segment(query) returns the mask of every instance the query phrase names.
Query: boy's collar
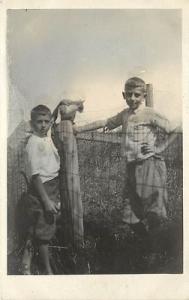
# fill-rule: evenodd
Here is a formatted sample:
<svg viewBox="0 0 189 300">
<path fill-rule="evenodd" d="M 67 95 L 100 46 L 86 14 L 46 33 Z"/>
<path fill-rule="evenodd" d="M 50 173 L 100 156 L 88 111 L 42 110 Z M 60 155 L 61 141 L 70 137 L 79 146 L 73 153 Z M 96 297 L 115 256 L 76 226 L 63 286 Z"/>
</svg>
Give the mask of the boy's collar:
<svg viewBox="0 0 189 300">
<path fill-rule="evenodd" d="M 138 109 L 132 110 L 131 108 L 129 109 L 132 114 L 136 114 L 137 113 L 141 110 L 143 109 L 140 107 L 136 108 Z"/>
<path fill-rule="evenodd" d="M 48 135 L 44 136 L 40 136 L 36 131 L 33 131 L 32 134 L 40 138 L 47 138 Z"/>
<path fill-rule="evenodd" d="M 143 104 L 141 104 L 137 109 L 133 110 L 130 108 L 129 109 L 130 112 L 134 114 L 135 114 L 144 109 L 145 105 Z"/>
</svg>

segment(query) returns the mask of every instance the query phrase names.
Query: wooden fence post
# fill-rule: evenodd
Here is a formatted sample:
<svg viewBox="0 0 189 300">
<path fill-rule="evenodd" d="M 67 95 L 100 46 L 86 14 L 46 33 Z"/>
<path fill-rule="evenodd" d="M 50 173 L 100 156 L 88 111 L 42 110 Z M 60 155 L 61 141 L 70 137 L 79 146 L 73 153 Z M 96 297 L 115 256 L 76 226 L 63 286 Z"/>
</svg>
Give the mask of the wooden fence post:
<svg viewBox="0 0 189 300">
<path fill-rule="evenodd" d="M 75 136 L 73 133 L 72 121 L 68 120 L 63 120 L 57 125 L 56 133 L 58 136 L 57 147 L 58 145 L 60 155 L 61 163 L 60 185 L 61 195 L 62 209 L 65 233 L 66 243 L 71 245 L 77 249 L 83 246 L 84 239 L 83 218 L 83 209 L 81 197 L 80 186 L 80 181 L 78 159 L 77 144 Z"/>
</svg>

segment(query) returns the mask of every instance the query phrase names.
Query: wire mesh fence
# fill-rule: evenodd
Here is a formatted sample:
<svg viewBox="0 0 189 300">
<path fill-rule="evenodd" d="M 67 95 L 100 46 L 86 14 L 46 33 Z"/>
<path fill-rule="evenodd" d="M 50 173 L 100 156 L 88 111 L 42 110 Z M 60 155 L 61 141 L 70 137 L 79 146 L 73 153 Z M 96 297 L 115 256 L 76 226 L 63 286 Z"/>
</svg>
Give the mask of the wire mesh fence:
<svg viewBox="0 0 189 300">
<path fill-rule="evenodd" d="M 117 132 L 108 133 L 96 132 L 81 133 L 77 137 L 77 141 L 79 165 L 79 169 L 81 188 L 81 198 L 83 203 L 84 213 L 85 235 L 88 235 L 88 230 L 91 224 L 96 224 L 95 231 L 98 227 L 101 232 L 101 226 L 109 227 L 116 235 L 116 227 L 120 223 L 120 219 L 125 205 L 124 201 L 123 190 L 125 193 L 125 175 L 127 171 L 127 166 L 125 160 L 121 155 L 121 134 Z M 18 242 L 17 229 L 15 225 L 19 200 L 27 190 L 26 182 L 21 172 L 28 173 L 28 167 L 25 162 L 24 150 L 27 140 L 27 129 L 25 123 L 21 123 L 19 129 L 9 138 L 8 145 L 8 232 L 8 247 L 9 253 L 14 250 Z M 183 167 L 182 154 L 182 134 L 178 133 L 174 142 L 162 153 L 165 160 L 167 169 L 167 180 L 166 185 L 168 192 L 168 198 L 167 209 L 169 222 L 182 222 L 182 171 Z M 158 138 L 162 141 L 165 138 L 163 133 L 159 132 Z"/>
<path fill-rule="evenodd" d="M 96 133 L 87 133 L 78 138 L 78 149 L 80 166 L 81 188 L 83 201 L 85 209 L 85 216 L 89 215 L 94 216 L 97 211 L 111 220 L 111 215 L 114 209 L 119 209 L 123 208 L 123 192 L 125 184 L 126 166 L 125 159 L 120 156 L 120 148 L 121 134 L 115 133 L 110 134 Z M 174 218 L 179 215 L 182 215 L 182 134 L 178 133 L 176 138 L 173 144 L 165 150 L 162 156 L 165 160 L 167 168 L 167 181 L 166 185 L 168 190 L 169 198 L 167 209 L 169 218 Z M 94 212 L 92 213 L 93 208 Z"/>
</svg>

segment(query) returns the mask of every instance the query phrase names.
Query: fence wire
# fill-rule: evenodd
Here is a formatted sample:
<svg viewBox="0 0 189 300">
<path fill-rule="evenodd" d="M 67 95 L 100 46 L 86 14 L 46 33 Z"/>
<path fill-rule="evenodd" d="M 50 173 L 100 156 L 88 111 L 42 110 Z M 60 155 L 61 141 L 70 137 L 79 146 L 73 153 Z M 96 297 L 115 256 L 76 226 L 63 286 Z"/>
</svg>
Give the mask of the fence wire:
<svg viewBox="0 0 189 300">
<path fill-rule="evenodd" d="M 116 132 L 112 133 L 108 133 L 90 132 L 77 135 L 77 141 L 79 165 L 79 169 L 81 188 L 81 197 L 84 209 L 84 220 L 90 221 L 110 223 L 114 220 L 119 219 L 124 207 L 123 191 L 125 186 L 125 179 L 126 165 L 125 160 L 121 156 L 121 134 Z M 8 247 L 10 250 L 14 248 L 16 238 L 15 227 L 15 218 L 17 206 L 20 199 L 27 190 L 26 182 L 20 171 L 28 172 L 28 167 L 25 162 L 24 157 L 24 151 L 27 139 L 23 133 L 26 129 L 24 124 L 21 124 L 20 131 L 16 131 L 9 139 L 8 144 L 8 231 Z M 182 218 L 182 195 L 183 185 L 182 176 L 183 172 L 182 149 L 182 134 L 178 133 L 174 143 L 164 151 L 163 156 L 165 160 L 167 168 L 167 180 L 166 184 L 168 192 L 168 201 L 167 205 L 168 219 L 173 220 L 179 217 Z M 161 131 L 157 136 L 161 141 L 165 138 Z"/>
<path fill-rule="evenodd" d="M 110 134 L 89 133 L 87 134 L 83 134 L 82 137 L 78 138 L 78 147 L 80 171 L 82 198 L 85 210 L 85 215 L 94 218 L 95 214 L 98 214 L 110 220 L 115 211 L 121 211 L 124 206 L 123 191 L 125 188 L 125 178 L 127 169 L 125 159 L 121 157 L 120 153 L 121 147 L 120 142 L 121 138 L 121 134 L 114 133 Z M 182 134 L 178 133 L 174 143 L 164 151 L 163 155 L 167 169 L 167 180 L 166 185 L 168 192 L 168 202 L 167 206 L 168 216 L 171 219 L 175 218 L 179 216 L 182 217 L 182 171 L 183 167 L 182 154 Z M 160 131 L 158 138 L 162 140 L 164 137 Z"/>
</svg>

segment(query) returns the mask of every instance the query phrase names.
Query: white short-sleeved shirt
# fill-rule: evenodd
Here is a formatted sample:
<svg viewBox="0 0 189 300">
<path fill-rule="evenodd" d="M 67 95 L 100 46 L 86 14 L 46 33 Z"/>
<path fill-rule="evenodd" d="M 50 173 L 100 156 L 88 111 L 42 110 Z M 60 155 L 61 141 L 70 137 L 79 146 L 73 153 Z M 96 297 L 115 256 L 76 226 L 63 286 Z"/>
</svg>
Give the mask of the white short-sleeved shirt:
<svg viewBox="0 0 189 300">
<path fill-rule="evenodd" d="M 44 137 L 39 137 L 33 134 L 32 134 L 27 144 L 26 148 L 26 152 L 29 165 L 30 169 L 30 174 L 31 176 L 35 175 L 39 175 L 43 183 L 52 179 L 58 176 L 58 174 L 60 167 L 60 160 L 57 149 L 55 147 L 52 140 L 50 136 Z"/>
</svg>

